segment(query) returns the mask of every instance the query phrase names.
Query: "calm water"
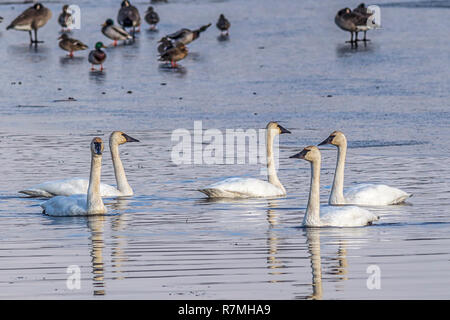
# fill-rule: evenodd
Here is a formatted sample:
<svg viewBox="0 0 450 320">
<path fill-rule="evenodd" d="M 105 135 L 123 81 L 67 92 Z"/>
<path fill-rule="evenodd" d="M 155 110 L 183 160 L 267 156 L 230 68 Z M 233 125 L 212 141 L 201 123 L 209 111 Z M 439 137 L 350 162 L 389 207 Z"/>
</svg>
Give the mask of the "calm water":
<svg viewBox="0 0 450 320">
<path fill-rule="evenodd" d="M 0 16 L 5 17 L 0 27 L 0 175 L 0 298 L 46 298 L 265 299 L 352 299 L 449 298 L 450 261 L 450 138 L 450 82 L 449 1 L 394 2 L 380 1 L 383 29 L 367 33 L 372 41 L 355 49 L 344 43 L 350 36 L 334 26 L 335 11 L 346 6 L 355 7 L 358 2 L 295 0 L 175 1 L 155 7 L 161 18 L 158 34 L 142 30 L 134 44 L 107 50 L 106 72 L 90 72 L 86 52 L 76 53 L 76 59 L 67 59 L 57 45 L 59 3 L 49 3 L 54 18 L 38 33 L 45 42 L 36 50 L 28 46 L 28 34 L 4 29 L 27 5 L 0 4 Z M 263 128 L 269 120 L 277 120 L 293 134 L 280 137 L 280 177 L 289 195 L 282 199 L 208 202 L 196 189 L 229 176 L 248 176 L 260 178 L 260 165 L 175 165 L 171 160 L 171 131 L 180 128 L 192 129 L 196 120 L 202 121 L 203 129 Z M 406 205 L 368 208 L 382 217 L 376 225 L 362 228 L 307 230 L 300 228 L 309 190 L 309 164 L 288 157 L 307 145 L 319 143 L 337 128 L 346 133 L 349 143 L 345 185 L 362 182 L 385 183 L 415 194 Z M 105 199 L 110 216 L 86 218 L 54 218 L 42 215 L 39 200 L 22 197 L 16 191 L 43 181 L 78 176 L 89 176 L 89 143 L 94 135 L 107 139 L 112 130 L 124 131 L 142 142 L 121 146 L 121 156 L 136 196 L 124 199 Z M 165 34 L 183 27 L 195 28 L 211 21 L 214 25 L 189 47 L 190 53 L 177 71 L 164 68 L 157 61 L 156 41 Z M 82 9 L 82 28 L 72 34 L 92 47 L 99 40 L 110 43 L 100 32 L 99 24 L 109 17 L 115 18 L 121 1 L 93 1 L 72 1 Z M 322 203 L 326 203 L 334 170 L 336 150 L 329 147 L 322 150 Z M 219 41 L 215 22 L 222 11 L 232 22 L 229 41 Z M 70 290 L 66 287 L 67 267 L 74 264 L 81 268 L 81 290 Z M 375 264 L 381 271 L 381 289 L 367 289 L 368 267 Z M 115 183 L 109 153 L 104 154 L 102 182 Z M 142 14 L 148 3 L 135 2 Z"/>
</svg>

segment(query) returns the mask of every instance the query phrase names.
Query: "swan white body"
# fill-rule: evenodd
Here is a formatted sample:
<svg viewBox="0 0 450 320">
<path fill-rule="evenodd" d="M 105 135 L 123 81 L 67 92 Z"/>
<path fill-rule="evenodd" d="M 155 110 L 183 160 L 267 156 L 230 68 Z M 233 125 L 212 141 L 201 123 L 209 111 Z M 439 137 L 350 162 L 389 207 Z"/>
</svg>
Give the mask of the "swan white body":
<svg viewBox="0 0 450 320">
<path fill-rule="evenodd" d="M 44 214 L 51 216 L 81 216 L 97 214 L 103 214 L 107 212 L 107 210 L 103 203 L 100 193 L 101 161 L 102 160 L 103 144 L 100 138 L 94 138 L 91 147 L 92 156 L 91 161 L 91 170 L 87 195 L 58 196 L 39 204 L 43 209 Z"/>
<path fill-rule="evenodd" d="M 275 167 L 275 163 L 273 153 L 273 140 L 275 135 L 285 133 L 291 133 L 288 130 L 280 126 L 275 122 L 270 122 L 267 126 L 267 139 L 266 143 L 267 153 L 267 159 L 268 181 L 265 181 L 253 178 L 231 178 L 212 184 L 201 189 L 198 190 L 211 198 L 241 198 L 264 197 L 280 197 L 286 195 L 286 190 L 278 179 Z"/>
<path fill-rule="evenodd" d="M 133 191 L 127 180 L 122 162 L 120 158 L 118 147 L 121 144 L 128 142 L 136 142 L 139 141 L 119 131 L 114 131 L 109 138 L 110 150 L 116 178 L 117 187 L 102 183 L 100 185 L 100 193 L 102 197 L 133 196 Z M 66 196 L 82 194 L 87 194 L 89 184 L 89 180 L 78 178 L 72 178 L 66 179 L 45 182 L 34 186 L 24 190 L 19 191 L 19 193 L 23 193 L 35 197 L 43 197 Z"/>
<path fill-rule="evenodd" d="M 270 183 L 269 182 L 253 178 L 230 178 L 225 180 L 212 184 L 200 190 L 202 192 L 206 194 L 210 197 L 242 198 L 251 197 L 256 197 L 285 196 L 286 194 L 285 190 Z"/>
<path fill-rule="evenodd" d="M 32 196 L 37 197 L 45 197 L 50 198 L 56 196 L 67 196 L 76 195 L 87 194 L 89 184 L 89 180 L 84 179 L 80 178 L 73 178 L 69 179 L 65 179 L 45 182 L 41 184 L 36 185 L 28 189 L 19 192 Z M 100 186 L 100 192 L 102 197 L 122 196 L 123 194 L 115 187 L 107 184 L 101 183 Z"/>
<path fill-rule="evenodd" d="M 411 196 L 411 195 L 399 189 L 382 184 L 360 184 L 346 189 L 344 194 L 344 173 L 347 148 L 347 141 L 343 133 L 338 131 L 335 131 L 325 140 L 318 145 L 328 144 L 332 144 L 338 147 L 338 154 L 336 168 L 332 188 L 330 195 L 329 202 L 330 205 L 356 204 L 357 205 L 369 205 L 373 206 L 392 205 L 402 203 Z"/>
<path fill-rule="evenodd" d="M 369 225 L 380 218 L 367 210 L 356 206 L 343 206 L 339 207 L 331 206 L 320 207 L 320 174 L 321 158 L 319 148 L 312 146 L 306 148 L 301 152 L 291 157 L 292 158 L 298 158 L 308 160 L 311 164 L 311 184 L 307 208 L 304 217 L 302 225 L 308 227 L 353 227 Z"/>
</svg>

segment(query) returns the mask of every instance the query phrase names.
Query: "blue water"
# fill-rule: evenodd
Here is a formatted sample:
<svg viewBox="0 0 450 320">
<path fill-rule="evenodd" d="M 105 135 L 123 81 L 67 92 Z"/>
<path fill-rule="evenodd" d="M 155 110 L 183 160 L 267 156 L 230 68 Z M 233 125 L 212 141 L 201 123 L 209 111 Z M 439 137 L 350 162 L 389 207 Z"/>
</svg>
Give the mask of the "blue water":
<svg viewBox="0 0 450 320">
<path fill-rule="evenodd" d="M 59 27 L 56 20 L 63 3 L 44 2 L 53 12 L 53 18 L 38 34 L 45 43 L 30 49 L 27 33 L 5 29 L 8 23 L 30 4 L 0 4 L 0 58 L 0 174 L 0 298 L 84 299 L 121 298 L 188 299 L 449 299 L 450 220 L 449 115 L 450 81 L 448 1 L 380 1 L 383 29 L 368 32 L 369 43 L 353 48 L 344 42 L 351 37 L 334 25 L 334 15 L 340 8 L 359 4 L 339 1 L 249 0 L 223 1 L 171 1 L 154 7 L 162 19 L 157 33 L 147 31 L 145 23 L 134 44 L 106 49 L 105 72 L 91 72 L 86 52 L 75 52 L 77 59 L 68 59 L 58 45 Z M 261 165 L 248 164 L 218 165 L 175 165 L 171 158 L 173 130 L 184 128 L 192 131 L 195 121 L 202 121 L 203 129 L 260 129 L 273 119 L 293 132 L 280 137 L 279 176 L 289 195 L 277 200 L 207 201 L 196 189 L 231 176 L 260 177 Z M 363 182 L 384 183 L 414 194 L 406 205 L 368 208 L 382 217 L 376 225 L 364 228 L 307 230 L 300 228 L 309 193 L 309 164 L 289 157 L 306 146 L 319 143 L 335 129 L 344 131 L 349 142 L 345 186 Z M 120 146 L 127 177 L 136 195 L 126 199 L 105 199 L 109 216 L 85 218 L 53 218 L 41 214 L 40 199 L 25 198 L 16 191 L 40 182 L 89 174 L 89 143 L 94 135 L 107 139 L 112 130 L 122 130 L 142 142 Z M 196 28 L 210 21 L 213 25 L 189 46 L 189 54 L 175 71 L 164 67 L 157 61 L 157 39 L 182 27 Z M 82 28 L 71 33 L 92 48 L 97 40 L 112 43 L 101 34 L 99 25 L 108 17 L 115 18 L 120 4 L 103 1 L 71 1 L 82 10 Z M 325 205 L 334 173 L 336 150 L 328 146 L 323 149 L 321 200 Z M 222 12 L 231 20 L 229 41 L 219 41 L 215 23 Z M 81 289 L 69 290 L 67 267 L 74 265 L 81 269 Z M 108 152 L 103 158 L 102 181 L 114 185 L 114 176 Z M 368 269 L 375 264 L 381 272 L 379 289 L 368 289 Z M 143 14 L 149 2 L 133 2 Z"/>
</svg>

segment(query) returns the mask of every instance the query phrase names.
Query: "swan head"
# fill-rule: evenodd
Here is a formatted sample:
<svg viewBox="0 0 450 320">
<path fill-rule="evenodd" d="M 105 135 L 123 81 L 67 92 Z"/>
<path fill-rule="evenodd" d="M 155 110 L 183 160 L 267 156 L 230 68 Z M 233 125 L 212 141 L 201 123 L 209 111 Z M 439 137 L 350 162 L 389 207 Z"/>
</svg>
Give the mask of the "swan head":
<svg viewBox="0 0 450 320">
<path fill-rule="evenodd" d="M 319 149 L 315 146 L 310 146 L 306 147 L 300 152 L 290 157 L 291 158 L 296 158 L 305 160 L 309 162 L 313 162 L 320 161 L 321 159 L 321 155 Z"/>
<path fill-rule="evenodd" d="M 266 129 L 271 131 L 277 134 L 283 134 L 288 133 L 290 134 L 291 132 L 277 123 L 277 122 L 272 121 L 271 123 L 270 121 L 266 127 Z"/>
<path fill-rule="evenodd" d="M 120 131 L 115 131 L 111 133 L 110 138 L 110 145 L 111 145 L 115 144 L 120 145 L 124 144 L 128 142 L 140 142 L 139 140 L 132 137 Z"/>
<path fill-rule="evenodd" d="M 339 146 L 347 143 L 347 141 L 345 135 L 340 131 L 333 131 L 329 136 L 329 137 L 317 145 L 319 146 L 327 144 L 331 144 L 337 146 Z"/>
<path fill-rule="evenodd" d="M 96 137 L 92 140 L 91 145 L 91 152 L 94 157 L 102 156 L 103 151 L 104 149 L 104 145 L 102 139 L 98 137 Z"/>
</svg>

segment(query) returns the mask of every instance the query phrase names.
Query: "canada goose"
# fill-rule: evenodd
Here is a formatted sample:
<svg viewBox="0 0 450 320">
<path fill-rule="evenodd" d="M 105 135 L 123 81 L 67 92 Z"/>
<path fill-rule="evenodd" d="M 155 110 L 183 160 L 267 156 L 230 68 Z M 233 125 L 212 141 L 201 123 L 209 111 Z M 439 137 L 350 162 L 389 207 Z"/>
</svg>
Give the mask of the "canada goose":
<svg viewBox="0 0 450 320">
<path fill-rule="evenodd" d="M 52 16 L 51 10 L 45 7 L 41 3 L 37 3 L 31 7 L 27 9 L 15 19 L 11 23 L 6 29 L 13 29 L 21 31 L 29 31 L 30 43 L 33 44 L 41 43 L 44 41 L 38 41 L 37 36 L 37 30 L 45 25 L 49 21 Z M 34 30 L 34 39 L 33 41 L 32 34 L 32 30 Z"/>
<path fill-rule="evenodd" d="M 140 27 L 141 22 L 140 15 L 138 9 L 129 2 L 129 0 L 123 0 L 121 6 L 121 8 L 118 13 L 117 20 L 120 25 L 125 28 L 132 28 L 133 30 L 132 37 L 135 38 L 136 28 L 136 27 Z"/>
</svg>

